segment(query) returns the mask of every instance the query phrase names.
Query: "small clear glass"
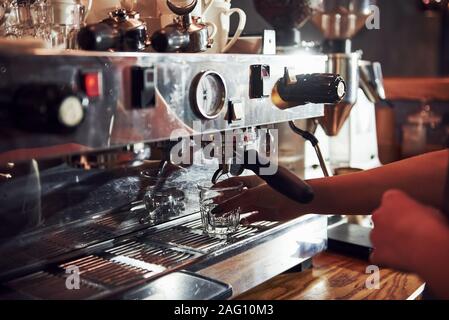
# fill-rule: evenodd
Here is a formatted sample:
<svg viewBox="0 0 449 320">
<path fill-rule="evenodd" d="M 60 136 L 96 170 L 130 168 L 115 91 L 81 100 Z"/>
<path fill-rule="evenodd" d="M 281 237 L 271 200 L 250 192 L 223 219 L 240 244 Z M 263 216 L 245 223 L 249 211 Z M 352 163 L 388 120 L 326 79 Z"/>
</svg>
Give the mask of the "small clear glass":
<svg viewBox="0 0 449 320">
<path fill-rule="evenodd" d="M 185 210 L 185 193 L 177 188 L 174 184 L 166 181 L 161 184 L 161 178 L 154 177 L 150 171 L 142 171 L 141 176 L 145 184 L 146 192 L 144 196 L 144 204 L 148 214 L 148 218 L 151 220 L 161 220 L 165 218 L 178 215 Z"/>
<path fill-rule="evenodd" d="M 77 33 L 84 24 L 87 8 L 78 0 L 25 0 L 21 2 L 13 1 L 8 8 L 9 12 L 8 16 L 5 20 L 0 33 L 5 37 L 14 39 L 27 38 L 34 38 L 43 40 L 47 47 L 58 49 L 77 49 Z"/>
<path fill-rule="evenodd" d="M 45 0 L 37 0 L 30 6 L 30 10 L 34 26 L 35 37 L 43 40 L 47 43 L 51 42 L 50 41 L 51 33 L 51 27 L 53 23 L 53 8 L 50 2 Z"/>
<path fill-rule="evenodd" d="M 12 1 L 8 0 L 0 0 L 0 25 L 2 25 L 7 12 L 9 11 L 10 3 Z"/>
<path fill-rule="evenodd" d="M 213 209 L 231 199 L 239 195 L 243 192 L 244 188 L 243 184 L 239 182 L 230 183 L 230 182 L 224 187 L 217 187 L 210 183 L 207 183 L 198 185 L 200 202 L 200 208 L 203 227 L 204 231 L 209 235 L 221 238 L 226 238 L 238 230 L 240 223 L 241 207 L 235 208 L 227 212 L 222 212 L 218 215 L 212 213 Z"/>
<path fill-rule="evenodd" d="M 31 14 L 30 5 L 30 1 L 19 2 L 15 1 L 10 4 L 10 12 L 8 18 L 5 22 L 5 36 L 9 38 L 34 37 L 34 28 Z"/>
<path fill-rule="evenodd" d="M 78 0 L 73 0 L 68 2 L 61 0 L 53 0 L 52 4 L 53 6 L 53 21 L 54 21 L 51 32 L 51 45 L 53 48 L 70 49 L 77 49 L 77 42 L 76 40 L 78 32 L 84 25 L 87 12 L 86 11 L 86 7 Z"/>
</svg>

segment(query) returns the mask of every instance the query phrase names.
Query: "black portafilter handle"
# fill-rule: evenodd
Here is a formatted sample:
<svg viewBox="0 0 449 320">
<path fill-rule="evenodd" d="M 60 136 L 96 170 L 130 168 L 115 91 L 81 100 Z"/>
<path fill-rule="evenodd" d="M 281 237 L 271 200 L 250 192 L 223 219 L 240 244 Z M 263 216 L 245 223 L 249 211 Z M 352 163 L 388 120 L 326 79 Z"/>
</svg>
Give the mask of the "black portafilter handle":
<svg viewBox="0 0 449 320">
<path fill-rule="evenodd" d="M 314 200 L 314 192 L 311 186 L 284 167 L 278 166 L 276 173 L 272 175 L 264 175 L 261 169 L 268 168 L 271 166 L 270 160 L 262 158 L 256 150 L 248 150 L 244 152 L 245 159 L 243 166 L 245 169 L 253 171 L 256 175 L 265 181 L 270 187 L 292 200 L 302 204 L 307 204 Z"/>
<path fill-rule="evenodd" d="M 190 42 L 190 38 L 189 34 L 185 30 L 181 30 L 177 24 L 171 24 L 162 29 L 157 31 L 152 35 L 151 40 L 151 44 L 154 50 L 158 52 L 175 52 L 182 51 L 189 46 Z"/>
<path fill-rule="evenodd" d="M 329 73 L 301 74 L 299 75 L 290 76 L 287 67 L 284 76 L 284 77 L 279 80 L 275 87 L 274 101 L 277 106 L 282 109 L 304 105 L 309 103 L 320 104 L 335 104 L 340 102 L 346 94 L 346 84 L 344 80 L 340 75 Z"/>
</svg>

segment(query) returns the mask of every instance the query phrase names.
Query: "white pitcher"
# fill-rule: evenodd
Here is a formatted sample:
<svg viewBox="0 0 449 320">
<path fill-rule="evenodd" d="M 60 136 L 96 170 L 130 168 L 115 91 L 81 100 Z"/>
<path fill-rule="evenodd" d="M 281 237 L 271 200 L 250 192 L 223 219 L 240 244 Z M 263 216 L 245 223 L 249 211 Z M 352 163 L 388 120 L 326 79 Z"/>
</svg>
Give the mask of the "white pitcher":
<svg viewBox="0 0 449 320">
<path fill-rule="evenodd" d="M 217 27 L 217 33 L 214 40 L 214 46 L 206 52 L 211 53 L 226 53 L 236 42 L 241 35 L 246 25 L 247 17 L 244 11 L 238 8 L 231 8 L 231 0 L 210 0 L 210 2 L 206 4 L 206 8 L 203 13 L 203 19 L 208 22 L 215 24 Z M 237 30 L 231 40 L 229 40 L 230 22 L 230 16 L 237 13 L 239 17 L 239 22 Z"/>
</svg>

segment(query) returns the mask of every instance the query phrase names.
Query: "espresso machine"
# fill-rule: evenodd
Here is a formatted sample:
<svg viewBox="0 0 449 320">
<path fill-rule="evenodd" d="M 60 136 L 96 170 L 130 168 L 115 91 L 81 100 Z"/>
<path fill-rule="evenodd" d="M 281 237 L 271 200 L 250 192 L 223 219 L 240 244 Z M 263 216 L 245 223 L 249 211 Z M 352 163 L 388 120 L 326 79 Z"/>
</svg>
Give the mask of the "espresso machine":
<svg viewBox="0 0 449 320">
<path fill-rule="evenodd" d="M 212 152 L 212 156 L 206 156 L 205 150 L 219 150 L 222 145 L 231 144 L 233 151 L 238 140 L 245 153 L 254 152 L 269 156 L 275 163 L 277 151 L 275 124 L 323 117 L 325 105 L 338 103 L 345 96 L 346 86 L 341 76 L 327 73 L 328 57 L 322 54 L 304 52 L 293 56 L 228 54 L 120 52 L 45 49 L 10 45 L 0 49 L 0 235 L 0 299 L 222 299 L 236 296 L 306 261 L 327 247 L 327 217 L 310 214 L 286 223 L 263 221 L 240 226 L 236 232 L 225 238 L 207 235 L 202 228 L 197 185 L 224 177 L 260 173 L 255 166 L 237 162 L 235 153 Z M 242 139 L 215 141 L 210 137 L 223 137 L 230 132 Z M 286 187 L 266 175 L 265 180 L 276 189 Z M 308 190 L 298 201 L 310 202 L 314 190 Z M 283 167 L 272 176 L 291 176 Z"/>
</svg>

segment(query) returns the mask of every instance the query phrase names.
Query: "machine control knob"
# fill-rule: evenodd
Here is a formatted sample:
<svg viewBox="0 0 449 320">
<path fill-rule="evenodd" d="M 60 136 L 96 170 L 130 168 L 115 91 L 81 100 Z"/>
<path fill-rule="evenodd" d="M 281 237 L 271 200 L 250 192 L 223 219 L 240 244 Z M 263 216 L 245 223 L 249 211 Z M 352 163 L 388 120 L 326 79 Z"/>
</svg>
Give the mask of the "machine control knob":
<svg viewBox="0 0 449 320">
<path fill-rule="evenodd" d="M 279 109 L 286 109 L 310 103 L 321 104 L 335 104 L 340 102 L 346 94 L 346 85 L 344 79 L 339 75 L 322 73 L 312 74 L 290 75 L 288 68 L 285 69 L 284 77 L 279 80 L 273 89 L 272 96 L 273 102 Z"/>
<path fill-rule="evenodd" d="M 270 65 L 262 65 L 252 65 L 250 68 L 251 72 L 250 77 L 250 99 L 257 99 L 271 96 L 270 95 L 271 85 L 268 84 L 271 78 L 270 71 Z"/>
<path fill-rule="evenodd" d="M 243 102 L 239 100 L 238 101 L 234 101 L 230 100 L 228 103 L 228 109 L 226 114 L 225 119 L 229 124 L 243 120 L 244 116 L 244 109 Z"/>
<path fill-rule="evenodd" d="M 79 127 L 84 120 L 89 100 L 85 97 L 75 93 L 70 87 L 50 84 L 46 85 L 27 85 L 22 87 L 16 92 L 13 103 L 15 111 L 15 116 L 20 126 L 27 130 L 53 132 L 65 132 L 72 131 Z"/>
</svg>

